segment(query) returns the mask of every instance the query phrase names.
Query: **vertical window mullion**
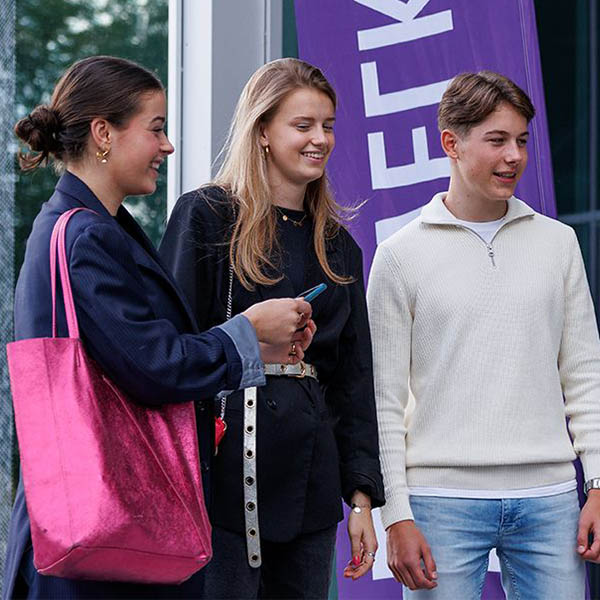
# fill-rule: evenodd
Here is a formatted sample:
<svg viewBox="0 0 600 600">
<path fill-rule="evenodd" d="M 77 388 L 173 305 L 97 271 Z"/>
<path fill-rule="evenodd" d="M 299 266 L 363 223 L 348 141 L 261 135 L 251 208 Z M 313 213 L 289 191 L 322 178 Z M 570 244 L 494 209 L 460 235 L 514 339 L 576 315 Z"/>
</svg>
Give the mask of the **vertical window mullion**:
<svg viewBox="0 0 600 600">
<path fill-rule="evenodd" d="M 589 131 L 589 155 L 588 159 L 589 169 L 588 191 L 590 212 L 594 212 L 597 208 L 597 201 L 596 197 L 598 181 L 597 169 L 598 165 L 598 43 L 597 25 L 598 21 L 598 11 L 596 2 L 590 2 L 588 19 L 589 27 Z M 600 290 L 598 290 L 598 278 L 597 274 L 598 264 L 598 229 L 599 223 L 596 221 L 591 224 L 590 247 L 590 285 L 596 305 L 600 297 Z"/>
<path fill-rule="evenodd" d="M 14 135 L 13 131 L 16 66 L 15 55 L 15 28 L 16 6 L 15 0 L 3 0 L 0 4 L 0 146 L 3 150 L 0 156 L 0 347 L 2 351 L 0 358 L 0 435 L 1 442 L 0 449 L 0 565 L 4 562 L 14 490 L 17 462 L 16 442 L 13 431 L 12 404 L 10 400 L 10 388 L 6 358 L 5 345 L 13 339 L 13 316 L 14 250 L 15 235 L 14 224 L 15 189 L 14 166 Z M 2 591 L 2 581 L 0 577 L 0 594 Z"/>
</svg>

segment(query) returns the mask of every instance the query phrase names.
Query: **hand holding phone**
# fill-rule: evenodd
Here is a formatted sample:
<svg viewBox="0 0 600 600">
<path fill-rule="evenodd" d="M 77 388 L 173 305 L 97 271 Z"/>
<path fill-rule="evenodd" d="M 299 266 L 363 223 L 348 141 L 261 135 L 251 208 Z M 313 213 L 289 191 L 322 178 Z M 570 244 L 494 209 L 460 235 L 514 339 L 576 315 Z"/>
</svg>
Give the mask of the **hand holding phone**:
<svg viewBox="0 0 600 600">
<path fill-rule="evenodd" d="M 325 283 L 321 283 L 316 286 L 305 291 L 298 295 L 299 299 L 301 296 L 306 302 L 310 302 L 313 300 L 327 288 L 327 286 Z"/>
</svg>

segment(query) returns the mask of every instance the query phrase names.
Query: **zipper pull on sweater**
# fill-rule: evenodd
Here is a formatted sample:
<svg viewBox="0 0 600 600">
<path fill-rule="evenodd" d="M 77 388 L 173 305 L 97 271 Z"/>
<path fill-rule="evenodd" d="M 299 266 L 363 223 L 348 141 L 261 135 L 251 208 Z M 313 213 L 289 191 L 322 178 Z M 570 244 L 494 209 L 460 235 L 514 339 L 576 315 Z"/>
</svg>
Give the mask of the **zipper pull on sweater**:
<svg viewBox="0 0 600 600">
<path fill-rule="evenodd" d="M 488 256 L 489 256 L 493 267 L 496 267 L 494 256 L 495 256 L 494 251 L 491 245 L 489 244 L 487 244 Z"/>
</svg>

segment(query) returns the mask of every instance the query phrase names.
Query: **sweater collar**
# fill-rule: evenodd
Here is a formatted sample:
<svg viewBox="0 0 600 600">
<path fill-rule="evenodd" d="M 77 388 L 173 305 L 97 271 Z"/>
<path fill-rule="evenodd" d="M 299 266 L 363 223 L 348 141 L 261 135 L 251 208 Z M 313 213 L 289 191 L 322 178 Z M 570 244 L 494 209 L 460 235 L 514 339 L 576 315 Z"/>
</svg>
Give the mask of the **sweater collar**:
<svg viewBox="0 0 600 600">
<path fill-rule="evenodd" d="M 448 210 L 443 201 L 448 192 L 442 192 L 435 195 L 429 203 L 422 207 L 420 218 L 422 222 L 427 224 L 442 225 L 456 225 L 456 217 Z M 535 211 L 525 203 L 513 196 L 508 199 L 508 210 L 504 217 L 505 224 L 525 217 L 529 217 L 534 215 Z"/>
</svg>

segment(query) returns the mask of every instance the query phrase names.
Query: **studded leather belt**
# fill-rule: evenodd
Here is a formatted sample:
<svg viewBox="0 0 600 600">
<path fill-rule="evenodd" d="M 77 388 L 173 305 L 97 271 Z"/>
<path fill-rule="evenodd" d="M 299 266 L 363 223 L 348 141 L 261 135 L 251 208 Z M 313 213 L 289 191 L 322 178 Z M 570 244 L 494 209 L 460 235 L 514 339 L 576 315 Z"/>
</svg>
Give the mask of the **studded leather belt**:
<svg viewBox="0 0 600 600">
<path fill-rule="evenodd" d="M 317 379 L 317 373 L 316 368 L 312 365 L 301 361 L 298 363 L 293 365 L 280 363 L 266 363 L 264 366 L 264 371 L 266 375 L 273 376 L 286 376 L 298 378 L 311 377 Z"/>
<path fill-rule="evenodd" d="M 261 565 L 260 535 L 259 531 L 257 497 L 256 464 L 256 422 L 257 400 L 257 387 L 245 388 L 244 395 L 244 427 L 243 466 L 244 511 L 248 562 L 250 567 L 257 568 Z"/>
<path fill-rule="evenodd" d="M 257 387 L 245 388 L 244 395 L 244 423 L 243 470 L 244 509 L 247 556 L 250 567 L 257 568 L 261 566 L 262 561 L 261 556 L 260 535 L 258 515 L 257 473 L 256 460 L 256 423 L 257 401 Z M 311 377 L 317 379 L 317 374 L 315 366 L 302 362 L 293 365 L 276 363 L 267 363 L 264 367 L 266 375 L 275 376 L 286 376 L 298 378 Z"/>
</svg>

